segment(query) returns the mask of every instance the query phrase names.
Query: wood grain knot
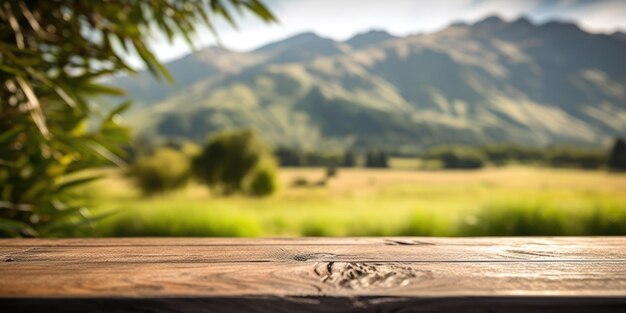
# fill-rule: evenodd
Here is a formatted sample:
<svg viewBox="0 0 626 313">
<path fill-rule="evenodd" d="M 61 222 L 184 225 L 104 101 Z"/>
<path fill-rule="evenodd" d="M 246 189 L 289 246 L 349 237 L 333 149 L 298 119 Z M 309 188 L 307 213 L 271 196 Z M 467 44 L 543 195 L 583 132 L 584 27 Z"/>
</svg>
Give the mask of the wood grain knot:
<svg viewBox="0 0 626 313">
<path fill-rule="evenodd" d="M 387 239 L 383 241 L 385 245 L 435 245 L 435 244 L 431 242 L 414 240 L 406 239 Z"/>
<path fill-rule="evenodd" d="M 326 259 L 333 259 L 337 257 L 337 255 L 332 253 L 309 253 L 305 254 L 299 254 L 292 257 L 296 261 L 304 261 L 317 260 L 322 261 Z"/>
<path fill-rule="evenodd" d="M 414 278 L 431 275 L 430 271 L 424 271 L 405 265 L 398 263 L 375 263 L 335 262 L 319 263 L 315 269 L 315 273 L 319 276 L 322 282 L 338 288 L 357 290 L 372 288 L 386 288 L 403 287 L 409 285 Z"/>
</svg>

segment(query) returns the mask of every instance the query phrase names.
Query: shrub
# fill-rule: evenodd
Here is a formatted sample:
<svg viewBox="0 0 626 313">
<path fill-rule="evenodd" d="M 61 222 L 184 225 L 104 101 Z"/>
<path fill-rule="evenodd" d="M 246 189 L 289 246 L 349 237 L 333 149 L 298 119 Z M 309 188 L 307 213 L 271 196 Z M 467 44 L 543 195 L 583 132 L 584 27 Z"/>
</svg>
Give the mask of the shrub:
<svg viewBox="0 0 626 313">
<path fill-rule="evenodd" d="M 448 148 L 441 148 L 433 150 L 429 155 L 429 159 L 433 159 L 440 160 L 442 163 L 444 168 L 457 169 L 475 169 L 483 167 L 485 158 L 484 154 L 473 149 L 457 147 L 452 147 Z"/>
<path fill-rule="evenodd" d="M 129 173 L 132 179 L 145 195 L 152 195 L 162 193 L 183 187 L 188 182 L 190 166 L 188 158 L 182 153 L 176 150 L 169 148 L 159 148 L 152 155 L 139 157 L 131 167 Z"/>
<path fill-rule="evenodd" d="M 306 187 L 310 185 L 309 181 L 304 177 L 297 177 L 291 182 L 292 187 Z"/>
<path fill-rule="evenodd" d="M 365 166 L 369 168 L 385 168 L 389 167 L 388 162 L 388 157 L 387 153 L 383 152 L 370 152 L 366 154 L 366 161 Z"/>
<path fill-rule="evenodd" d="M 335 177 L 338 175 L 338 168 L 335 166 L 331 166 L 333 165 L 326 167 L 326 178 L 330 178 Z"/>
<path fill-rule="evenodd" d="M 315 182 L 313 186 L 318 187 L 322 187 L 326 186 L 328 181 L 327 180 L 326 178 L 323 178 Z"/>
<path fill-rule="evenodd" d="M 346 167 L 355 167 L 356 165 L 356 157 L 354 153 L 351 151 L 349 150 L 344 153 L 343 158 L 341 166 Z"/>
<path fill-rule="evenodd" d="M 193 164 L 194 173 L 199 180 L 211 188 L 226 195 L 238 192 L 246 191 L 246 182 L 254 180 L 252 176 L 259 170 L 263 159 L 267 163 L 275 164 L 275 161 L 267 148 L 253 132 L 249 131 L 232 131 L 218 134 L 212 137 L 198 156 L 194 159 Z M 261 177 L 259 180 L 266 179 Z"/>
<path fill-rule="evenodd" d="M 254 196 L 261 197 L 270 195 L 274 193 L 277 189 L 277 185 L 276 170 L 271 167 L 267 166 L 257 170 L 253 175 L 250 183 L 249 190 L 249 194 Z"/>
</svg>

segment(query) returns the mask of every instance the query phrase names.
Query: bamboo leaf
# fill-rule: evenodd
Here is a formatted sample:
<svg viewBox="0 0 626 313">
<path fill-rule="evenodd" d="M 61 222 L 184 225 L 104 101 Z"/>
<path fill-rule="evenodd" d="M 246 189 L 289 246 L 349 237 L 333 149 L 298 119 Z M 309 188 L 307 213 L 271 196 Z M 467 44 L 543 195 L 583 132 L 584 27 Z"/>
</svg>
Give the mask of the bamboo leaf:
<svg viewBox="0 0 626 313">
<path fill-rule="evenodd" d="M 104 177 L 104 175 L 93 175 L 95 176 L 91 176 L 83 178 L 76 179 L 65 182 L 58 187 L 57 190 L 61 192 L 90 182 L 100 179 Z"/>
</svg>

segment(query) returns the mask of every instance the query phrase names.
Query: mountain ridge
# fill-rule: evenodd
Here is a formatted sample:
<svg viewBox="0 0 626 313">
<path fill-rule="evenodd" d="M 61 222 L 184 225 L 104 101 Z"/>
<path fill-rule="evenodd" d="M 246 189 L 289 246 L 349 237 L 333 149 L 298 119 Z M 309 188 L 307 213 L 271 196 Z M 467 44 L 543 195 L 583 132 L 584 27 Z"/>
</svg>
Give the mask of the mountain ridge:
<svg viewBox="0 0 626 313">
<path fill-rule="evenodd" d="M 138 97 L 141 104 L 128 116 L 133 123 L 141 126 L 141 133 L 164 138 L 184 138 L 202 141 L 208 132 L 239 127 L 253 128 L 272 144 L 296 146 L 309 149 L 382 148 L 396 150 L 409 150 L 420 147 L 454 144 L 474 145 L 495 142 L 508 142 L 530 145 L 570 144 L 596 146 L 607 144 L 613 136 L 626 134 L 626 44 L 618 35 L 588 34 L 572 23 L 556 22 L 534 24 L 524 17 L 509 21 L 496 17 L 489 17 L 473 24 L 457 23 L 435 33 L 395 37 L 385 32 L 365 32 L 340 43 L 308 32 L 269 44 L 249 52 L 239 52 L 211 50 L 213 54 L 201 51 L 188 57 L 191 65 L 179 60 L 168 64 L 168 68 L 181 77 L 184 84 L 161 93 L 148 89 L 152 99 Z M 139 90 L 126 81 L 135 98 Z"/>
</svg>

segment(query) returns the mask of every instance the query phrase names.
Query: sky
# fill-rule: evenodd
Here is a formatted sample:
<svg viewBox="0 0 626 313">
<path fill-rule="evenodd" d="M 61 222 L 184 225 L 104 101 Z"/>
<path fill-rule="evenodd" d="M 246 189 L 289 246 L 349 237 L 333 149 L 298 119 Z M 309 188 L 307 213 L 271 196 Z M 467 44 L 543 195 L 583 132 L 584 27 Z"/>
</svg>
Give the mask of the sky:
<svg viewBox="0 0 626 313">
<path fill-rule="evenodd" d="M 358 33 L 365 32 L 372 29 L 385 30 L 394 35 L 403 36 L 412 34 L 433 32 L 444 28 L 453 22 L 462 21 L 471 23 L 490 15 L 496 14 L 505 19 L 514 19 L 522 15 L 537 23 L 541 23 L 550 20 L 573 21 L 588 32 L 610 33 L 617 30 L 626 31 L 626 0 L 428 0 L 263 0 L 280 21 L 276 24 L 267 25 L 248 15 L 240 16 L 238 29 L 233 29 L 224 22 L 218 23 L 217 28 L 222 45 L 228 49 L 239 51 L 248 51 L 270 42 L 280 40 L 305 31 L 311 31 L 321 36 L 338 40 L 345 40 Z M 161 61 L 166 62 L 189 53 L 192 49 L 181 39 L 171 43 L 157 34 L 152 41 L 152 45 Z M 215 38 L 206 29 L 202 29 L 195 40 L 195 49 L 202 48 L 216 43 Z M 140 66 L 137 58 L 131 57 L 131 63 Z"/>
</svg>

